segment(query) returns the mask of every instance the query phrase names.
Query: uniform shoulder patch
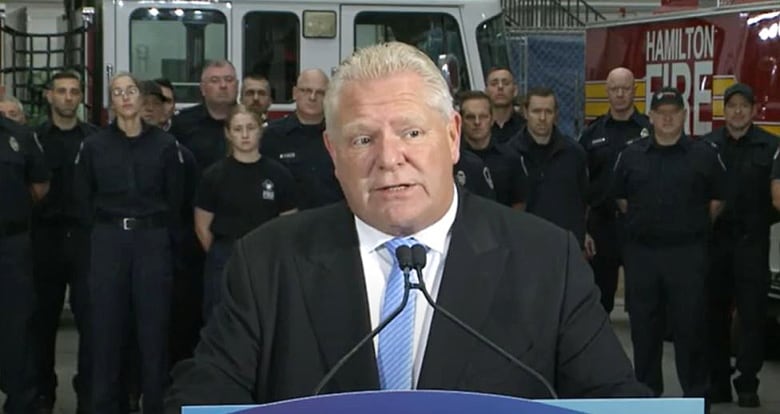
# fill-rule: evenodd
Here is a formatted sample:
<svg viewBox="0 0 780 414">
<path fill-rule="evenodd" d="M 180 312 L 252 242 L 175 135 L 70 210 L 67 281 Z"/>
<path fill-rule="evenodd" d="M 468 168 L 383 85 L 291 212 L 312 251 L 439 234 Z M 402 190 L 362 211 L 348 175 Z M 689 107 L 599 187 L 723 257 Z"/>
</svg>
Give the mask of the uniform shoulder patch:
<svg viewBox="0 0 780 414">
<path fill-rule="evenodd" d="M 703 139 L 702 141 L 710 147 L 717 151 L 720 149 L 718 144 L 708 139 Z"/>
<path fill-rule="evenodd" d="M 38 137 L 38 134 L 34 132 L 33 131 L 32 136 L 34 141 L 36 145 L 43 154 L 44 150 L 44 149 Z"/>
<path fill-rule="evenodd" d="M 494 186 L 491 174 L 489 169 L 486 165 L 483 169 L 483 176 L 489 187 L 494 190 Z"/>
<path fill-rule="evenodd" d="M 455 175 L 455 177 L 457 181 L 461 186 L 465 186 L 466 184 L 466 175 L 464 171 L 462 170 L 458 170 Z"/>
</svg>

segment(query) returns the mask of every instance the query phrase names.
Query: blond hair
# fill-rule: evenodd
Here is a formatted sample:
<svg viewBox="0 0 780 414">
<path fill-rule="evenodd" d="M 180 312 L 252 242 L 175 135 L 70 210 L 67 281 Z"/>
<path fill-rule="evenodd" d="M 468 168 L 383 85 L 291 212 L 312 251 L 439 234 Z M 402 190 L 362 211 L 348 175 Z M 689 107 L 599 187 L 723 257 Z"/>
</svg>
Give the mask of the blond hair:
<svg viewBox="0 0 780 414">
<path fill-rule="evenodd" d="M 224 125 L 225 133 L 224 137 L 227 142 L 226 149 L 226 156 L 231 156 L 233 152 L 229 136 L 230 127 L 233 120 L 238 114 L 246 114 L 251 116 L 257 123 L 260 130 L 261 138 L 264 129 L 262 119 L 259 114 L 242 104 L 237 104 L 232 107 L 225 119 Z"/>
<path fill-rule="evenodd" d="M 427 104 L 433 109 L 439 111 L 444 118 L 448 120 L 454 113 L 453 99 L 448 85 L 440 70 L 428 56 L 418 49 L 410 45 L 399 42 L 388 42 L 367 47 L 359 50 L 342 62 L 329 83 L 324 101 L 324 112 L 328 131 L 335 124 L 338 116 L 340 93 L 345 84 L 350 82 L 382 79 L 398 73 L 414 73 L 421 77 L 427 92 Z"/>
</svg>

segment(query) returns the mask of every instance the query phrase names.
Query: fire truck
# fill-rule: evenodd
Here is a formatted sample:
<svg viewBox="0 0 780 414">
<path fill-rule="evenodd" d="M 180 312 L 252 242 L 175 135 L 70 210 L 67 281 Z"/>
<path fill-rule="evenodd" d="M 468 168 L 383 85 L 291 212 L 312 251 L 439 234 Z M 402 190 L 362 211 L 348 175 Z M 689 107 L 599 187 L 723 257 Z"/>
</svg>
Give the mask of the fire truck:
<svg viewBox="0 0 780 414">
<path fill-rule="evenodd" d="M 606 76 L 613 67 L 624 66 L 632 70 L 637 80 L 635 94 L 637 108 L 642 111 L 649 107 L 652 92 L 664 86 L 678 87 L 688 101 L 689 115 L 684 128 L 688 135 L 701 136 L 723 125 L 723 92 L 735 82 L 745 82 L 753 88 L 759 108 L 755 123 L 780 136 L 780 4 L 774 1 L 709 9 L 700 9 L 678 13 L 661 14 L 642 19 L 595 24 L 586 28 L 586 102 L 585 109 L 586 119 L 593 119 L 607 112 Z"/>
<path fill-rule="evenodd" d="M 89 118 L 96 122 L 104 121 L 108 98 L 106 86 L 112 75 L 127 70 L 140 79 L 167 78 L 173 82 L 179 105 L 186 106 L 200 101 L 200 73 L 205 61 L 228 58 L 235 66 L 239 77 L 245 74 L 262 74 L 269 79 L 274 100 L 272 115 L 293 111 L 292 90 L 301 69 L 318 68 L 328 74 L 358 48 L 384 41 L 400 41 L 414 45 L 426 53 L 438 64 L 453 90 L 483 89 L 486 69 L 496 66 L 508 66 L 508 54 L 500 0 L 309 0 L 184 0 L 101 0 L 96 7 L 82 9 L 69 33 L 83 36 L 80 41 L 65 42 L 79 57 L 65 51 L 65 60 L 84 71 L 87 82 L 86 104 L 92 108 Z M 9 86 L 22 95 L 31 88 L 29 77 L 21 76 Z M 6 74 L 13 71 L 28 75 L 31 63 L 14 63 L 3 68 Z M 9 45 L 27 44 L 24 39 L 14 39 Z M 40 54 L 40 51 L 24 51 L 21 56 Z M 49 64 L 39 70 L 59 68 Z M 11 55 L 20 56 L 16 50 Z"/>
<path fill-rule="evenodd" d="M 758 111 L 754 123 L 780 137 L 780 3 L 773 1 L 655 15 L 647 18 L 593 24 L 586 29 L 585 96 L 585 116 L 588 121 L 608 112 L 606 77 L 611 69 L 621 66 L 631 69 L 635 75 L 635 106 L 642 112 L 649 108 L 653 92 L 664 86 L 673 86 L 682 92 L 687 101 L 689 113 L 685 126 L 686 135 L 701 136 L 723 125 L 724 104 L 723 95 L 726 89 L 736 82 L 747 83 L 754 90 Z M 780 224 L 772 227 L 770 265 L 772 274 L 770 315 L 780 321 Z"/>
</svg>

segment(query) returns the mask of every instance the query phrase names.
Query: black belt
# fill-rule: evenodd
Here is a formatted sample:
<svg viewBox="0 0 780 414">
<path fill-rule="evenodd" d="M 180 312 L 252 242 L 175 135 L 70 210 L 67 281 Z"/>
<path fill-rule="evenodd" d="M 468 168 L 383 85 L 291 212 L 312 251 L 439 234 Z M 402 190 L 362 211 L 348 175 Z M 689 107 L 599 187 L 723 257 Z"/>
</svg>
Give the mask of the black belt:
<svg viewBox="0 0 780 414">
<path fill-rule="evenodd" d="M 114 217 L 98 215 L 95 220 L 99 223 L 115 225 L 122 229 L 127 231 L 141 229 L 151 229 L 167 227 L 169 223 L 165 216 L 133 217 Z"/>
<path fill-rule="evenodd" d="M 10 237 L 29 231 L 29 221 L 19 221 L 17 222 L 8 222 L 0 223 L 0 238 Z"/>
</svg>

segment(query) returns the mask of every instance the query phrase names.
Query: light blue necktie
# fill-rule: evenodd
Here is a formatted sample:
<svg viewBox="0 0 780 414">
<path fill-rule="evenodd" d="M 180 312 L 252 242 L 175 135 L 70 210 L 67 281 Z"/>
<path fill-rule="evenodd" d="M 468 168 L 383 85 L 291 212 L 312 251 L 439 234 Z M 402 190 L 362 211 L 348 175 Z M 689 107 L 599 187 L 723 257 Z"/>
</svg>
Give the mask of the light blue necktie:
<svg viewBox="0 0 780 414">
<path fill-rule="evenodd" d="M 402 390 L 412 390 L 413 344 L 415 309 L 415 296 L 413 290 L 409 296 L 408 302 L 401 313 L 379 334 L 378 347 L 378 365 L 381 389 Z M 395 238 L 384 244 L 391 256 L 393 261 L 392 268 L 388 279 L 381 311 L 380 321 L 386 319 L 398 306 L 402 300 L 404 292 L 404 277 L 396 257 L 396 249 L 402 245 L 413 245 L 416 241 L 410 238 Z"/>
</svg>

